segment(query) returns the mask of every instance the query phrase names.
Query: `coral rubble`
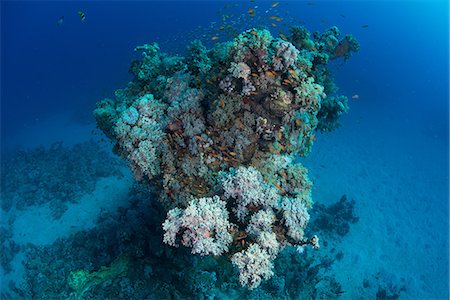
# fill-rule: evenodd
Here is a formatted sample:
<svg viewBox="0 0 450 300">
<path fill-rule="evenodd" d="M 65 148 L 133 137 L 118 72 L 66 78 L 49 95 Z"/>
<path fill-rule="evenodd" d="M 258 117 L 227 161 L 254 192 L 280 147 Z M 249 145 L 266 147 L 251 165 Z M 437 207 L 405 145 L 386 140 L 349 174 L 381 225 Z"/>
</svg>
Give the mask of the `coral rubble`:
<svg viewBox="0 0 450 300">
<path fill-rule="evenodd" d="M 13 208 L 24 210 L 29 206 L 49 203 L 54 218 L 59 219 L 67 209 L 67 203 L 75 203 L 87 192 L 92 192 L 95 188 L 95 182 L 91 178 L 115 176 L 123 176 L 121 169 L 121 162 L 95 141 L 91 140 L 69 147 L 60 142 L 53 143 L 48 149 L 41 147 L 34 149 L 19 150 L 6 154 L 1 161 L 1 169 L 6 176 L 0 176 L 1 200 L 1 208 L 7 212 Z"/>
</svg>

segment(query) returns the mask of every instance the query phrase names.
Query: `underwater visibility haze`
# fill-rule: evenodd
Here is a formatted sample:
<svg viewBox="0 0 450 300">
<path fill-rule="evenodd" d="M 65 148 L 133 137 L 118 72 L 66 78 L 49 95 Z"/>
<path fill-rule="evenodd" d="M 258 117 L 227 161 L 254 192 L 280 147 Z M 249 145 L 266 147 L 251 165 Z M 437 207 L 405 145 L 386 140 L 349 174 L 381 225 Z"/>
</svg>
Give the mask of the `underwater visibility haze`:
<svg viewBox="0 0 450 300">
<path fill-rule="evenodd" d="M 0 290 L 2 299 L 437 299 L 449 299 L 449 103 L 449 6 L 447 1 L 245 1 L 89 1 L 1 1 L 1 161 Z"/>
</svg>

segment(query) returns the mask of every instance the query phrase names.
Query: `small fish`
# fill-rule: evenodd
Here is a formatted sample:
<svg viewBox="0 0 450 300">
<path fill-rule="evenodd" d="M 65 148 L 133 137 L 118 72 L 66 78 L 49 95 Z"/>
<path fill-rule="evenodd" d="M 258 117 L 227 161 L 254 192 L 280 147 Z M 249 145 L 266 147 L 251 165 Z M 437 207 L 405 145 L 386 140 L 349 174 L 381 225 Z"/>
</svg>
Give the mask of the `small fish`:
<svg viewBox="0 0 450 300">
<path fill-rule="evenodd" d="M 280 2 L 272 2 L 271 6 L 274 7 L 278 6 Z"/>
<path fill-rule="evenodd" d="M 266 75 L 270 77 L 274 77 L 277 75 L 272 71 L 266 71 Z"/>
<path fill-rule="evenodd" d="M 281 140 L 282 139 L 282 135 L 281 131 L 278 131 L 277 134 L 278 140 Z M 280 145 L 281 149 L 284 150 L 284 146 L 282 145 Z"/>
<path fill-rule="evenodd" d="M 248 14 L 252 17 L 254 17 L 256 14 L 255 10 L 253 8 L 249 8 L 247 12 L 248 12 Z"/>
<path fill-rule="evenodd" d="M 284 34 L 280 33 L 279 36 L 280 38 L 286 41 L 287 41 L 287 38 Z"/>
<path fill-rule="evenodd" d="M 276 182 L 274 182 L 275 187 L 279 190 L 282 191 L 283 191 L 283 190 L 280 185 Z"/>
<path fill-rule="evenodd" d="M 351 98 L 356 100 L 360 98 L 361 97 L 357 94 L 355 94 L 351 96 Z"/>
<path fill-rule="evenodd" d="M 277 27 L 277 24 L 273 23 L 270 24 L 274 27 Z"/>
<path fill-rule="evenodd" d="M 343 18 L 346 18 L 346 16 L 342 14 L 339 15 Z"/>
<path fill-rule="evenodd" d="M 225 28 L 225 26 L 221 25 L 219 28 L 219 30 L 224 30 Z"/>
<path fill-rule="evenodd" d="M 78 15 L 80 18 L 81 22 L 84 22 L 86 18 L 85 13 L 81 11 L 78 11 Z"/>
<path fill-rule="evenodd" d="M 308 138 L 313 141 L 316 141 L 315 135 L 314 134 L 310 136 L 312 137 Z"/>
<path fill-rule="evenodd" d="M 212 35 L 211 40 L 217 40 L 220 38 L 217 36 L 213 36 Z"/>
<path fill-rule="evenodd" d="M 253 28 L 250 32 L 251 34 L 257 36 L 258 34 L 259 33 L 255 30 Z"/>
<path fill-rule="evenodd" d="M 270 19 L 278 21 L 278 22 L 282 20 L 282 18 L 278 16 L 269 16 Z"/>
<path fill-rule="evenodd" d="M 364 28 L 368 28 L 370 26 L 367 24 L 365 24 L 360 27 Z"/>
<path fill-rule="evenodd" d="M 61 26 L 64 22 L 64 16 L 62 16 L 58 19 L 57 24 L 57 26 Z"/>
</svg>

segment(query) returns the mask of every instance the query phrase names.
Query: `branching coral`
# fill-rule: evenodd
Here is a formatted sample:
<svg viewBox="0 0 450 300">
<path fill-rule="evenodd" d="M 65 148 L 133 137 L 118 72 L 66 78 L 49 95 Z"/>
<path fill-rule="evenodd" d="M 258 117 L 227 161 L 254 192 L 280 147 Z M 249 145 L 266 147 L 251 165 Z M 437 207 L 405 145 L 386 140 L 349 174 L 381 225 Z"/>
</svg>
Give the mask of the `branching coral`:
<svg viewBox="0 0 450 300">
<path fill-rule="evenodd" d="M 7 212 L 12 208 L 23 210 L 33 205 L 40 205 L 48 203 L 55 219 L 61 218 L 67 208 L 67 203 L 77 203 L 84 194 L 94 191 L 96 182 L 93 178 L 116 176 L 123 176 L 121 170 L 122 162 L 113 156 L 96 142 L 92 140 L 69 147 L 60 142 L 53 143 L 48 149 L 43 147 L 7 153 L 2 158 L 0 167 L 3 173 L 0 177 L 1 203 L 1 208 Z"/>
<path fill-rule="evenodd" d="M 191 44 L 187 58 L 171 57 L 161 52 L 156 43 L 135 48 L 143 56 L 132 63 L 131 71 L 135 77 L 125 90 L 120 90 L 115 100 L 106 100 L 99 102 L 95 115 L 100 128 L 116 142 L 116 150 L 130 161 L 137 179 L 147 181 L 159 188 L 161 202 L 170 209 L 163 225 L 165 242 L 174 246 L 181 244 L 192 249 L 192 253 L 203 255 L 220 255 L 226 252 L 240 272 L 240 282 L 251 288 L 257 287 L 261 281 L 272 277 L 273 261 L 281 249 L 289 245 L 318 247 L 318 238 L 304 238 L 304 231 L 309 219 L 308 209 L 312 206 L 311 184 L 303 167 L 294 161 L 294 155 L 307 155 L 311 150 L 314 140 L 314 133 L 318 128 L 320 112 L 325 99 L 332 97 L 335 90 L 326 67 L 329 57 L 334 58 L 339 47 L 346 43 L 351 44 L 345 57 L 355 50 L 357 43 L 347 38 L 339 41 L 337 28 L 331 28 L 322 35 L 314 34 L 314 42 L 305 28 L 294 28 L 289 40 L 275 39 L 268 30 L 250 29 L 240 34 L 231 42 L 219 44 L 209 51 L 198 41 Z M 339 117 L 338 113 L 333 115 L 333 120 Z"/>
</svg>

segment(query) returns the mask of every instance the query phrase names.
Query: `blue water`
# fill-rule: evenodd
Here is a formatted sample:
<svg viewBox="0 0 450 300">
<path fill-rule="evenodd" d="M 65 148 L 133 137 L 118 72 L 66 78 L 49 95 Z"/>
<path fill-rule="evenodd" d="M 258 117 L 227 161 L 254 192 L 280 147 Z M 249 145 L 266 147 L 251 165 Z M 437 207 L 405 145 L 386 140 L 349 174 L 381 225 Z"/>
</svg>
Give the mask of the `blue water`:
<svg viewBox="0 0 450 300">
<path fill-rule="evenodd" d="M 349 254 L 336 269 L 340 279 L 381 272 L 395 284 L 406 283 L 405 298 L 448 298 L 448 233 L 449 70 L 449 5 L 447 1 L 281 1 L 278 10 L 303 23 L 311 32 L 337 25 L 343 33 L 353 34 L 361 44 L 361 50 L 345 63 L 331 63 L 340 92 L 349 97 L 359 94 L 359 99 L 349 99 L 350 112 L 342 118 L 342 127 L 330 134 L 319 134 L 310 156 L 302 160 L 315 182 L 314 200 L 320 202 L 334 202 L 344 193 L 356 199 L 356 210 L 360 220 L 341 248 Z M 132 79 L 128 70 L 135 46 L 156 41 L 164 52 L 183 54 L 186 43 L 194 38 L 200 38 L 208 45 L 212 44 L 211 22 L 220 22 L 220 11 L 227 2 L 215 1 L 74 2 L 68 1 L 30 2 L 1 1 L 1 147 L 3 156 L 18 148 L 33 148 L 61 140 L 69 144 L 89 140 L 95 127 L 92 112 L 98 99 L 113 96 L 113 91 L 124 86 Z M 234 10 L 237 16 L 253 6 L 270 7 L 270 2 L 232 1 L 238 5 Z M 361 294 L 350 282 L 344 282 L 349 298 Z M 85 12 L 86 20 L 81 23 L 77 10 Z M 65 126 L 79 127 L 83 129 L 64 132 Z M 57 27 L 57 19 L 64 15 L 64 23 Z M 247 29 L 241 21 L 236 27 Z M 57 124 L 61 115 L 64 125 Z"/>
</svg>

